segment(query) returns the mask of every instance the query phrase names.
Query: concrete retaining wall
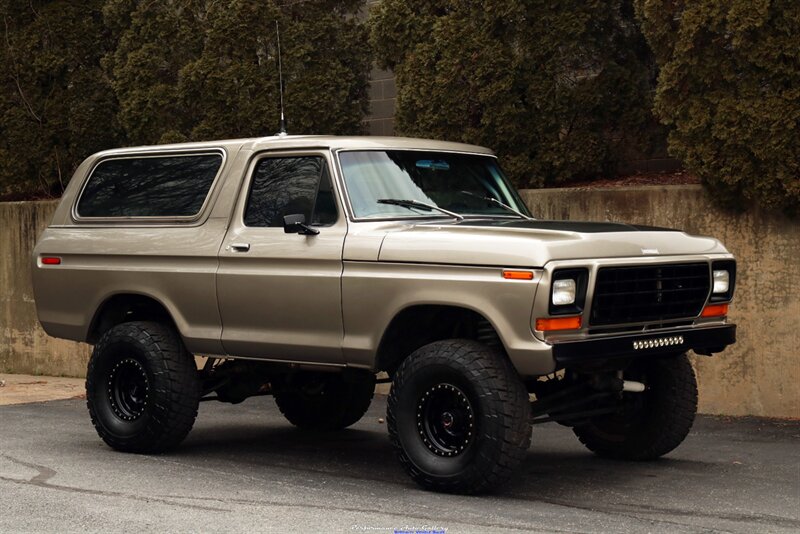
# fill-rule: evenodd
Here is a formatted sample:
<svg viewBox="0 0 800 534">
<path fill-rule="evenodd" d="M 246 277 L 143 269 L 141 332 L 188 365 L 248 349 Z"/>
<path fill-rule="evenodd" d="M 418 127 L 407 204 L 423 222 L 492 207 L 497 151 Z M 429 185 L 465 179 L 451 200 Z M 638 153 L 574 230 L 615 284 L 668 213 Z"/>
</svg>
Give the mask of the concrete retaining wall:
<svg viewBox="0 0 800 534">
<path fill-rule="evenodd" d="M 736 298 L 730 316 L 739 326 L 739 341 L 736 346 L 713 358 L 695 357 L 700 384 L 701 412 L 714 414 L 800 417 L 800 247 L 800 223 L 760 211 L 734 215 L 719 211 L 698 186 L 671 186 L 591 190 L 570 189 L 522 191 L 535 216 L 542 218 L 584 220 L 613 220 L 680 228 L 690 233 L 716 236 L 737 256 L 739 263 Z M 50 338 L 42 331 L 36 319 L 30 280 L 29 260 L 34 242 L 51 217 L 56 202 L 27 202 L 23 203 L 0 203 L 0 372 L 73 376 L 83 376 L 90 351 L 86 345 Z"/>
<path fill-rule="evenodd" d="M 0 373 L 15 373 L 60 376 L 84 376 L 90 350 L 87 345 L 48 337 L 37 321 L 31 282 L 30 261 L 33 247 L 37 238 L 48 224 L 57 205 L 55 201 L 25 202 L 0 203 Z"/>
<path fill-rule="evenodd" d="M 688 233 L 713 236 L 721 240 L 737 258 L 737 288 L 730 316 L 738 326 L 738 344 L 711 358 L 699 356 L 694 358 L 700 386 L 700 410 L 705 413 L 732 415 L 750 415 L 800 418 L 800 270 L 800 222 L 758 210 L 738 215 L 719 211 L 699 186 L 667 186 L 585 190 L 579 189 L 527 190 L 522 195 L 536 217 L 542 218 L 599 221 L 619 221 L 682 229 Z"/>
</svg>

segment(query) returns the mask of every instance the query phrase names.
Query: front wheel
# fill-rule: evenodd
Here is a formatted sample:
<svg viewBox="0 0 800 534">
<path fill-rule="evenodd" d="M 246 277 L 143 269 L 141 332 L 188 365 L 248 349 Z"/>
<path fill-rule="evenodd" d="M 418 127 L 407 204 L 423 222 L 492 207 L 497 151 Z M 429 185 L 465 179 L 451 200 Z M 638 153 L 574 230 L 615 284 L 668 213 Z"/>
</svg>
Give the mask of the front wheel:
<svg viewBox="0 0 800 534">
<path fill-rule="evenodd" d="M 387 419 L 389 435 L 401 463 L 413 480 L 424 488 L 438 491 L 469 494 L 487 491 L 508 479 L 524 457 L 530 444 L 531 433 L 529 397 L 518 375 L 506 358 L 497 351 L 474 341 L 459 339 L 434 342 L 415 351 L 401 365 L 394 376 L 387 409 Z"/>
<path fill-rule="evenodd" d="M 113 327 L 102 336 L 93 351 L 88 367 L 86 384 L 87 404 L 93 425 L 101 438 L 112 448 L 125 452 L 156 453 L 175 447 L 183 440 L 193 426 L 197 413 L 200 394 L 200 382 L 194 360 L 184 347 L 182 341 L 173 328 L 154 322 L 128 322 Z"/>
<path fill-rule="evenodd" d="M 623 393 L 619 411 L 613 415 L 596 417 L 573 428 L 574 433 L 587 448 L 602 457 L 629 460 L 651 460 L 667 454 L 681 444 L 691 429 L 697 410 L 697 386 L 695 373 L 685 353 L 677 356 L 634 363 L 625 370 L 625 379 L 643 382 L 647 389 L 641 393 Z"/>
</svg>

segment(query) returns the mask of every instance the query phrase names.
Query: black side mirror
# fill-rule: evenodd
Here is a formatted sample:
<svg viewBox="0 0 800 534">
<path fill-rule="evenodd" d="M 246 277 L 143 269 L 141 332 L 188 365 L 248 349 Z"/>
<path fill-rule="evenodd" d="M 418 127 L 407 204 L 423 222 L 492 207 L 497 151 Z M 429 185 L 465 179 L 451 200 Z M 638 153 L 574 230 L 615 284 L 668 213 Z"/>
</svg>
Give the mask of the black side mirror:
<svg viewBox="0 0 800 534">
<path fill-rule="evenodd" d="M 304 235 L 315 235 L 319 234 L 319 230 L 309 227 L 305 222 L 305 214 L 292 214 L 284 216 L 284 229 L 285 233 L 294 233 Z"/>
</svg>

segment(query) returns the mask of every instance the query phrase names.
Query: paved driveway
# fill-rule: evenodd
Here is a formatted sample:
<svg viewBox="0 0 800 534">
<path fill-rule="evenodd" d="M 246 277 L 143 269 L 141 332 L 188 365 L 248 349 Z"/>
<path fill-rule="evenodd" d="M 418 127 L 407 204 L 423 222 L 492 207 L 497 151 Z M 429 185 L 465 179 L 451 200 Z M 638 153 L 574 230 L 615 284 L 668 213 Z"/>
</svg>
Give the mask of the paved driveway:
<svg viewBox="0 0 800 534">
<path fill-rule="evenodd" d="M 495 495 L 476 497 L 442 495 L 421 491 L 409 481 L 394 459 L 381 418 L 385 412 L 385 398 L 377 398 L 367 416 L 352 429 L 324 436 L 298 432 L 282 419 L 271 398 L 251 399 L 238 406 L 204 402 L 196 427 L 180 450 L 164 456 L 139 456 L 113 452 L 100 442 L 89 422 L 83 400 L 0 407 L 0 531 L 110 531 L 392 532 L 396 529 L 445 529 L 449 532 L 800 532 L 800 424 L 701 417 L 684 445 L 661 462 L 628 464 L 597 459 L 582 448 L 568 428 L 552 425 L 535 427 L 532 447 L 515 480 Z"/>
</svg>

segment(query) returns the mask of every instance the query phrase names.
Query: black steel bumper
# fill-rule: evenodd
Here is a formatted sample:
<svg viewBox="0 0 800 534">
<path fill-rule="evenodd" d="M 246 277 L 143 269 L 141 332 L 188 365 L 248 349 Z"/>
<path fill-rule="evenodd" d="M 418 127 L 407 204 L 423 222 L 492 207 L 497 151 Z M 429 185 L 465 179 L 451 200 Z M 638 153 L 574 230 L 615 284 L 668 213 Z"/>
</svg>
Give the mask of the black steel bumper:
<svg viewBox="0 0 800 534">
<path fill-rule="evenodd" d="M 658 333 L 643 333 L 583 340 L 554 342 L 552 350 L 555 359 L 560 367 L 582 362 L 624 358 L 649 357 L 679 353 L 691 349 L 700 354 L 710 355 L 716 352 L 721 352 L 727 346 L 736 342 L 736 325 L 729 324 L 721 326 L 690 328 Z"/>
</svg>

